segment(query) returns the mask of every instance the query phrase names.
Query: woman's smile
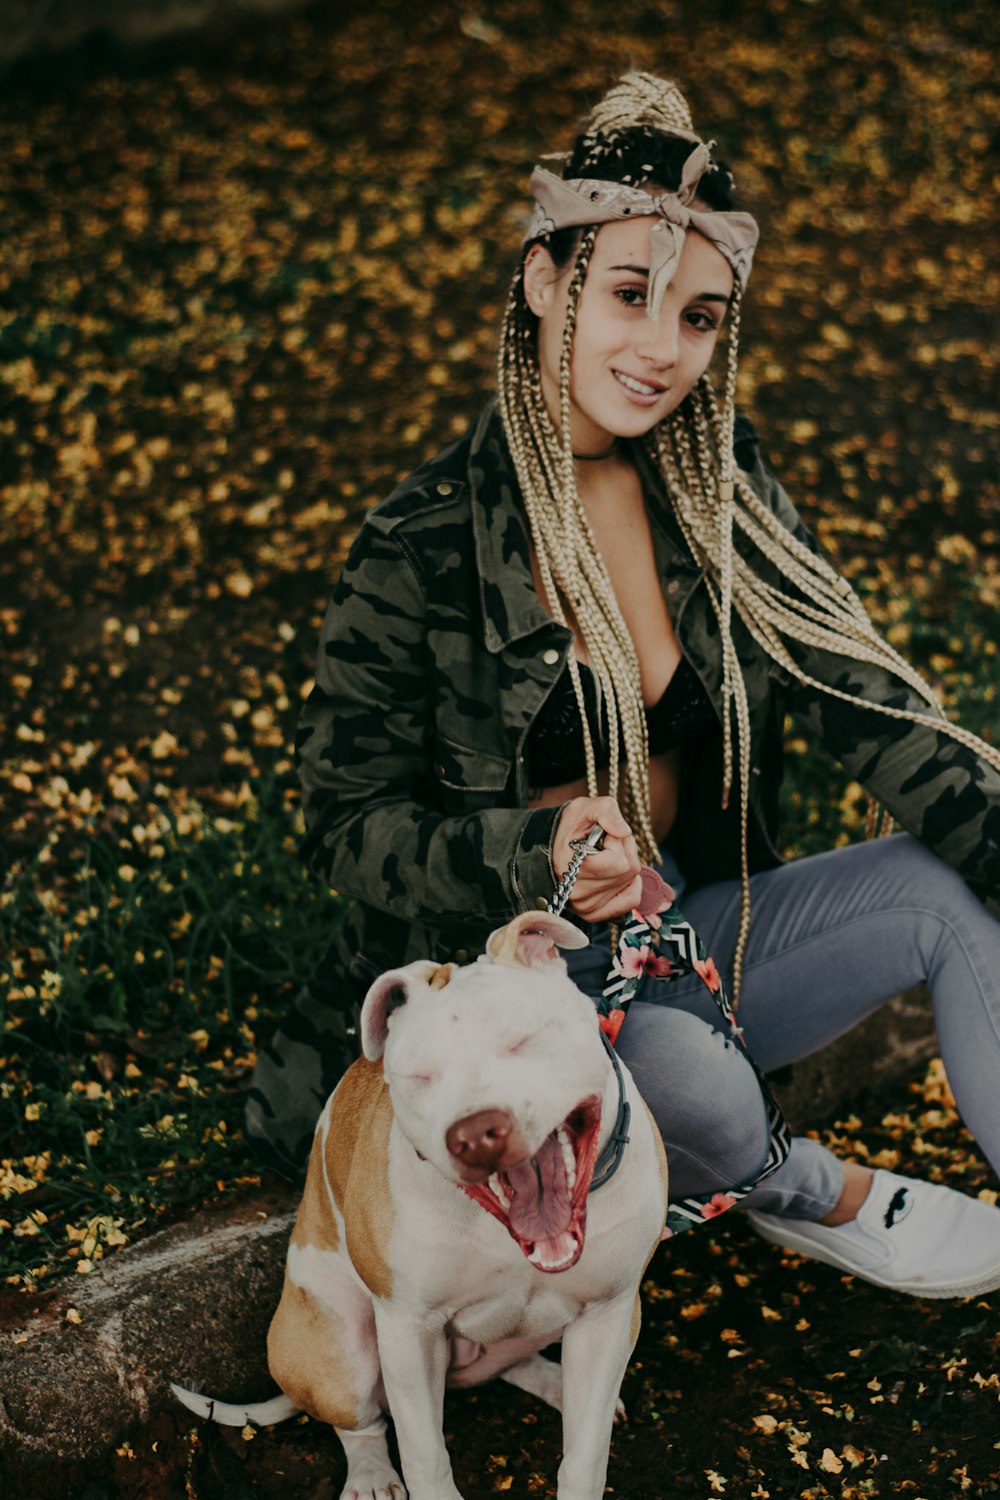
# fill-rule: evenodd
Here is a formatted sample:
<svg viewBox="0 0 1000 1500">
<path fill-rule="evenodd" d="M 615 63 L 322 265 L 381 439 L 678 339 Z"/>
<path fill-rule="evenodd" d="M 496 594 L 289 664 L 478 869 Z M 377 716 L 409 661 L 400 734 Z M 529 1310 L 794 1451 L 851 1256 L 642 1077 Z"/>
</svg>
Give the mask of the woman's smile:
<svg viewBox="0 0 1000 1500">
<path fill-rule="evenodd" d="M 613 375 L 625 391 L 628 397 L 640 405 L 646 406 L 655 404 L 668 388 L 661 383 L 644 380 L 617 370 L 612 370 Z"/>
</svg>

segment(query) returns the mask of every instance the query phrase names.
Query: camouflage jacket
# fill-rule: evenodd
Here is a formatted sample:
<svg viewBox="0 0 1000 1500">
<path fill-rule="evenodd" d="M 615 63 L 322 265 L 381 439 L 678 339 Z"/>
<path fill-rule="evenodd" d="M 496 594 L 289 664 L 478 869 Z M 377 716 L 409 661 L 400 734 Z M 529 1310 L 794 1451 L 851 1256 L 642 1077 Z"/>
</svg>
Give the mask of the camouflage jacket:
<svg viewBox="0 0 1000 1500">
<path fill-rule="evenodd" d="M 491 405 L 463 438 L 415 472 L 365 518 L 323 624 L 315 687 L 303 711 L 297 746 L 308 828 L 302 855 L 317 874 L 355 902 L 324 966 L 323 990 L 349 1012 L 378 972 L 418 957 L 464 960 L 480 952 L 488 931 L 515 913 L 547 900 L 554 884 L 549 848 L 559 808 L 526 809 L 525 735 L 563 666 L 572 638 L 542 607 L 532 581 L 527 536 L 516 483 L 495 407 Z M 1000 910 L 1000 774 L 940 731 L 880 716 L 867 703 L 922 706 L 912 690 L 882 669 L 810 648 L 797 648 L 808 674 L 858 697 L 856 706 L 803 688 L 765 654 L 734 616 L 733 627 L 751 705 L 751 869 L 775 866 L 785 712 L 793 712 L 804 734 L 821 739 L 843 765 L 907 829 L 959 870 L 978 895 Z M 717 707 L 722 693 L 719 634 L 701 574 L 685 544 L 657 473 L 637 444 L 633 452 L 649 497 L 658 569 L 681 646 Z M 739 875 L 739 809 L 721 809 L 721 731 L 701 742 L 682 768 L 681 810 L 669 844 L 691 886 Z M 789 529 L 815 547 L 782 488 L 758 457 L 753 429 L 745 424 L 737 454 L 755 489 Z M 772 566 L 758 554 L 752 564 L 766 574 Z"/>
</svg>

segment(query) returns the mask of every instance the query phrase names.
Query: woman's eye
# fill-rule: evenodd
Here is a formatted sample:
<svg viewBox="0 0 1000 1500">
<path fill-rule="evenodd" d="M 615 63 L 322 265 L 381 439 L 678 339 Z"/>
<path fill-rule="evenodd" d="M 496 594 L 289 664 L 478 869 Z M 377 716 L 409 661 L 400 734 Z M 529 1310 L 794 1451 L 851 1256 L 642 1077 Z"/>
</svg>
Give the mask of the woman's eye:
<svg viewBox="0 0 1000 1500">
<path fill-rule="evenodd" d="M 700 332 L 716 332 L 719 326 L 718 322 L 713 315 L 699 310 L 694 310 L 687 315 L 688 324 Z"/>
<path fill-rule="evenodd" d="M 638 286 L 617 287 L 615 294 L 620 301 L 629 307 L 644 307 L 646 302 L 646 288 Z"/>
</svg>

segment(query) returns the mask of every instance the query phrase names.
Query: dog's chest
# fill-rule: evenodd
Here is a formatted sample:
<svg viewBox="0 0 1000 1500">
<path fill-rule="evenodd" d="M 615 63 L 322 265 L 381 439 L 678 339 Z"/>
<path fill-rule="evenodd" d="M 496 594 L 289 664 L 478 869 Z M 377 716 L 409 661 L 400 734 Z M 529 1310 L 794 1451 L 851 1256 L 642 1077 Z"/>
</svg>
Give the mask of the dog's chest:
<svg viewBox="0 0 1000 1500">
<path fill-rule="evenodd" d="M 475 1296 L 456 1310 L 446 1330 L 451 1335 L 459 1335 L 475 1342 L 494 1344 L 506 1339 L 519 1338 L 531 1339 L 546 1335 L 555 1336 L 580 1314 L 580 1298 L 569 1294 L 550 1277 L 543 1283 L 536 1279 L 527 1287 L 517 1285 L 515 1277 L 502 1279 L 491 1294 Z"/>
<path fill-rule="evenodd" d="M 616 1296 L 621 1290 L 619 1268 L 608 1260 L 608 1245 L 588 1244 L 578 1265 L 563 1273 L 545 1274 L 534 1268 L 502 1227 L 484 1211 L 470 1204 L 460 1233 L 449 1239 L 438 1222 L 433 1254 L 428 1253 L 430 1246 L 411 1219 L 406 1268 L 399 1267 L 397 1289 L 401 1299 L 415 1306 L 448 1311 L 447 1331 L 487 1345 L 507 1339 L 555 1335 L 580 1316 L 585 1306 Z M 418 1210 L 413 1217 L 422 1228 L 423 1214 Z"/>
</svg>

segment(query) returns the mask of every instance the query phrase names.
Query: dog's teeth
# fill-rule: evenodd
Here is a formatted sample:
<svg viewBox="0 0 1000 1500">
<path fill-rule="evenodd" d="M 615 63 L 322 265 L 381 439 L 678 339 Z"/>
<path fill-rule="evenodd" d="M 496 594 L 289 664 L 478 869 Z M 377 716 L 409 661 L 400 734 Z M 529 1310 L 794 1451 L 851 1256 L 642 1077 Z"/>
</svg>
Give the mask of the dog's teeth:
<svg viewBox="0 0 1000 1500">
<path fill-rule="evenodd" d="M 502 1205 L 505 1209 L 509 1209 L 510 1205 L 510 1199 L 502 1185 L 499 1174 L 495 1173 L 488 1179 L 488 1185 Z"/>
<path fill-rule="evenodd" d="M 575 1184 L 576 1172 L 576 1160 L 571 1141 L 567 1133 L 563 1127 L 558 1127 L 557 1136 L 559 1142 L 566 1171 L 569 1188 L 572 1189 Z"/>
</svg>

